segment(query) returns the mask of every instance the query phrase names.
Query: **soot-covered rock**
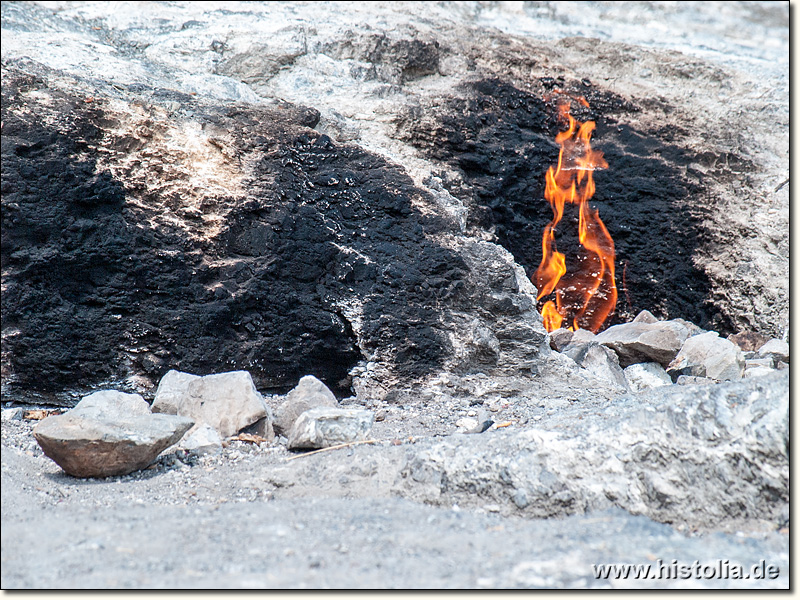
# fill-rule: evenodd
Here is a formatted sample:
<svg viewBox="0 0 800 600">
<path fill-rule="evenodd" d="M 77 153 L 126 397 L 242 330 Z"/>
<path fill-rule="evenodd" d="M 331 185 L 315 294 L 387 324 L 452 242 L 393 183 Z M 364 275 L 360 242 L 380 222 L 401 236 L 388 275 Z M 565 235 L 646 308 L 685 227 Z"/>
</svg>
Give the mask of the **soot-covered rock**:
<svg viewBox="0 0 800 600">
<path fill-rule="evenodd" d="M 422 215 L 412 204 L 423 194 L 402 170 L 358 147 L 341 145 L 310 129 L 319 117 L 315 111 L 281 104 L 265 107 L 208 106 L 183 95 L 156 90 L 148 97 L 164 100 L 168 108 L 131 101 L 130 88 L 113 100 L 83 96 L 57 84 L 57 76 L 36 78 L 9 70 L 3 80 L 2 149 L 3 380 L 22 389 L 49 392 L 135 377 L 151 386 L 171 368 L 201 374 L 237 369 L 249 370 L 260 388 L 290 389 L 304 373 L 314 372 L 336 392 L 349 390 L 348 371 L 362 358 L 385 360 L 400 376 L 420 376 L 442 364 L 450 352 L 448 336 L 442 332 L 442 311 L 458 300 L 468 269 L 457 253 L 431 240 L 452 226 L 436 214 Z"/>
<path fill-rule="evenodd" d="M 732 331 L 729 319 L 712 305 L 709 278 L 695 267 L 691 259 L 704 234 L 702 223 L 705 208 L 692 200 L 698 185 L 686 179 L 686 167 L 693 159 L 690 152 L 670 142 L 675 132 L 650 133 L 636 130 L 619 117 L 637 112 L 637 106 L 586 81 L 574 84 L 562 79 L 543 78 L 528 91 L 496 78 L 463 85 L 455 97 L 431 99 L 396 120 L 398 136 L 456 171 L 458 178 L 445 177 L 444 186 L 469 206 L 468 226 L 493 233 L 499 243 L 508 249 L 531 276 L 541 260 L 541 238 L 544 227 L 552 218 L 552 211 L 544 196 L 545 173 L 557 160 L 559 150 L 553 139 L 561 129 L 556 102 L 543 100 L 558 87 L 576 96 L 584 96 L 592 107 L 575 113 L 576 119 L 597 121 L 592 147 L 604 153 L 610 168 L 595 173 L 597 190 L 590 204 L 597 209 L 615 242 L 617 258 L 616 280 L 620 293 L 616 314 L 610 323 L 630 321 L 641 309 L 649 309 L 662 318 L 682 317 L 705 327 L 727 333 Z M 569 206 L 557 231 L 558 249 L 566 254 L 568 271 L 572 269 L 580 250 L 577 240 L 578 213 Z"/>
</svg>

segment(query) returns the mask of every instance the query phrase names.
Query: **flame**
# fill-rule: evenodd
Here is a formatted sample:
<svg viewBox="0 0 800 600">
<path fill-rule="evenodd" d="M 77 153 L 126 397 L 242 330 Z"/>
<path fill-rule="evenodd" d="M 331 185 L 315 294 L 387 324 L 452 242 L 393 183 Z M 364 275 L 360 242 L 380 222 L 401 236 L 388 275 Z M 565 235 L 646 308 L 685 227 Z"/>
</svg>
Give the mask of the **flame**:
<svg viewBox="0 0 800 600">
<path fill-rule="evenodd" d="M 592 171 L 609 167 L 601 151 L 592 150 L 590 140 L 595 127 L 595 121 L 578 122 L 570 113 L 570 102 L 562 97 L 559 104 L 559 116 L 567 125 L 567 129 L 557 134 L 555 141 L 561 146 L 557 165 L 548 169 L 546 176 L 545 196 L 553 211 L 553 220 L 545 227 L 542 237 L 542 260 L 534 275 L 538 291 L 537 301 L 553 293 L 556 299 L 546 301 L 541 310 L 546 331 L 558 329 L 564 320 L 568 320 L 570 329 L 584 328 L 594 332 L 598 331 L 615 308 L 617 297 L 614 262 L 615 256 L 614 243 L 597 210 L 590 208 L 588 202 L 596 192 Z M 562 219 L 566 204 L 577 205 L 579 218 L 578 227 L 579 242 L 586 251 L 579 258 L 580 265 L 576 273 L 567 274 L 565 255 L 557 251 L 555 237 L 556 227 Z M 587 108 L 589 103 L 582 97 L 572 98 Z M 564 95 L 559 89 L 553 93 Z"/>
</svg>

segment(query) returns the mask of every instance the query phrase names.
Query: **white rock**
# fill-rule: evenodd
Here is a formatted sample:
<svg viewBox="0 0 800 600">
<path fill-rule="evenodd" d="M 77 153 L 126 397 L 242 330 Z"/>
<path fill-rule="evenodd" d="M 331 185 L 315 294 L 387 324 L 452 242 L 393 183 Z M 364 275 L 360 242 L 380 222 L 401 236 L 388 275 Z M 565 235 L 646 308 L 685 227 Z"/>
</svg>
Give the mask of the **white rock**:
<svg viewBox="0 0 800 600">
<path fill-rule="evenodd" d="M 619 360 L 614 351 L 595 342 L 572 342 L 563 353 L 574 360 L 578 365 L 597 377 L 603 379 L 624 390 L 628 390 L 629 386 L 624 373 L 619 364 Z"/>
<path fill-rule="evenodd" d="M 276 433 L 284 435 L 288 434 L 295 422 L 302 413 L 310 409 L 320 407 L 337 407 L 338 403 L 335 396 L 323 382 L 310 374 L 301 378 L 297 386 L 288 393 L 286 399 L 276 410 L 274 427 Z"/>
<path fill-rule="evenodd" d="M 177 414 L 192 418 L 196 422 L 203 422 L 213 427 L 224 438 L 235 434 L 240 430 L 268 415 L 264 399 L 256 389 L 250 374 L 244 370 L 206 376 L 190 381 L 186 394 L 180 401 L 177 408 Z"/>
<path fill-rule="evenodd" d="M 740 348 L 729 340 L 720 338 L 716 332 L 708 332 L 687 338 L 680 351 L 667 369 L 671 376 L 688 375 L 700 377 L 707 377 L 718 381 L 739 379 L 744 375 L 745 360 Z"/>
<path fill-rule="evenodd" d="M 113 390 L 106 390 L 93 393 L 84 397 L 69 413 L 80 413 L 84 416 L 102 416 L 107 418 L 122 417 L 128 417 L 151 414 L 150 405 L 138 394 L 130 394 Z"/>
<path fill-rule="evenodd" d="M 652 362 L 646 363 L 639 363 L 628 366 L 624 370 L 626 378 L 632 391 L 636 392 L 672 384 L 672 380 L 665 370 L 659 363 Z"/>
<path fill-rule="evenodd" d="M 774 338 L 769 341 L 758 349 L 757 354 L 758 356 L 763 358 L 770 357 L 776 362 L 780 361 L 789 362 L 789 344 L 782 340 Z"/>
<path fill-rule="evenodd" d="M 174 414 L 178 414 L 178 407 L 187 393 L 189 384 L 201 378 L 199 376 L 174 370 L 169 370 L 162 378 L 158 385 L 152 407 L 152 412 L 157 413 Z"/>
<path fill-rule="evenodd" d="M 614 350 L 619 357 L 621 366 L 626 367 L 632 364 L 643 362 L 656 362 L 666 367 L 678 353 L 682 345 L 689 335 L 689 329 L 682 324 L 674 321 L 662 321 L 654 323 L 638 322 L 616 325 L 609 328 L 596 336 L 596 341 Z"/>
<path fill-rule="evenodd" d="M 188 431 L 179 444 L 179 447 L 193 454 L 199 455 L 220 453 L 222 449 L 222 440 L 216 429 L 205 423 L 195 424 L 192 430 Z"/>
<path fill-rule="evenodd" d="M 776 371 L 770 367 L 756 366 L 745 369 L 744 376 L 746 378 L 757 377 L 770 374 Z"/>
<path fill-rule="evenodd" d="M 325 407 L 319 407 L 303 412 L 293 425 L 288 437 L 288 449 L 318 449 L 355 441 L 366 440 L 373 423 L 374 415 L 372 411 L 357 409 L 349 409 Z"/>
</svg>

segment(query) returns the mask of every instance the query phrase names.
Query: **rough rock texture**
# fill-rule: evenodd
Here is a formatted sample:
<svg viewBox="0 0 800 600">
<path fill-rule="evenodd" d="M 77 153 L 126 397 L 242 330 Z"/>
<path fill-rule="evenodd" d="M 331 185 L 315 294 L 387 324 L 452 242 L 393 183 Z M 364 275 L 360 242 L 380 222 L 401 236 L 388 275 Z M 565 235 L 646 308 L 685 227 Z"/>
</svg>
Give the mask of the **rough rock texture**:
<svg viewBox="0 0 800 600">
<path fill-rule="evenodd" d="M 706 377 L 717 381 L 738 379 L 743 376 L 745 365 L 745 360 L 741 351 L 737 345 L 726 339 L 720 338 L 716 332 L 707 332 L 687 339 L 674 359 L 668 367 L 667 371 L 674 378 L 683 375 Z"/>
<path fill-rule="evenodd" d="M 727 339 L 737 344 L 742 351 L 745 352 L 757 351 L 762 346 L 769 341 L 768 337 L 757 332 L 740 332 L 742 333 L 728 335 Z"/>
<path fill-rule="evenodd" d="M 187 393 L 189 384 L 194 381 L 200 378 L 200 376 L 173 370 L 169 370 L 161 379 L 156 390 L 151 409 L 155 413 L 178 414 L 179 407 L 184 397 Z"/>
<path fill-rule="evenodd" d="M 192 420 L 181 416 L 152 414 L 144 415 L 104 417 L 94 411 L 73 410 L 65 414 L 46 418 L 39 423 L 34 430 L 34 436 L 44 452 L 67 473 L 76 477 L 105 477 L 123 475 L 146 467 L 154 461 L 160 452 L 179 440 L 193 424 Z"/>
<path fill-rule="evenodd" d="M 275 420 L 274 425 L 276 433 L 288 435 L 299 416 L 306 411 L 314 408 L 327 407 L 337 407 L 338 403 L 333 393 L 318 379 L 312 375 L 306 375 L 300 379 L 297 385 L 287 394 L 286 398 L 278 407 L 275 412 Z"/>
<path fill-rule="evenodd" d="M 85 396 L 70 412 L 74 414 L 80 413 L 88 417 L 123 418 L 127 417 L 149 415 L 152 410 L 147 402 L 138 394 L 130 394 L 113 390 L 103 390 Z"/>
<path fill-rule="evenodd" d="M 501 429 L 476 435 L 458 435 L 422 440 L 408 447 L 384 447 L 380 453 L 361 447 L 353 447 L 353 457 L 339 456 L 336 461 L 308 462 L 295 461 L 274 471 L 276 486 L 295 482 L 294 493 L 301 495 L 308 489 L 332 491 L 345 496 L 360 488 L 368 495 L 383 489 L 384 482 L 393 481 L 395 494 L 435 504 L 469 506 L 498 505 L 503 514 L 522 514 L 532 517 L 555 517 L 617 506 L 662 522 L 702 529 L 717 528 L 732 530 L 740 526 L 781 522 L 789 500 L 789 377 L 784 371 L 769 376 L 706 386 L 668 386 L 628 396 L 616 401 L 570 406 L 525 430 Z"/>
<path fill-rule="evenodd" d="M 790 350 L 788 342 L 777 339 L 772 339 L 756 350 L 759 357 L 767 357 L 776 362 L 781 361 L 789 363 L 789 352 Z"/>
<path fill-rule="evenodd" d="M 288 449 L 320 449 L 344 443 L 366 440 L 374 420 L 374 413 L 366 410 L 322 407 L 309 409 L 302 413 L 295 422 L 288 436 Z"/>
<path fill-rule="evenodd" d="M 648 363 L 639 363 L 628 366 L 624 370 L 625 377 L 632 391 L 636 392 L 672 384 L 672 380 L 664 368 L 659 363 L 650 362 Z"/>
<path fill-rule="evenodd" d="M 596 337 L 596 341 L 613 349 L 619 357 L 621 367 L 626 367 L 632 364 L 642 362 L 657 362 L 666 368 L 679 352 L 684 342 L 689 335 L 688 329 L 679 323 L 669 322 L 646 323 L 642 322 L 615 325 L 602 332 Z"/>
<path fill-rule="evenodd" d="M 556 41 L 584 11 L 555 4 L 548 9 L 437 5 L 423 18 L 415 4 L 380 5 L 365 14 L 333 4 L 309 8 L 274 2 L 231 11 L 184 3 L 133 8 L 91 4 L 47 5 L 18 3 L 3 6 L 3 382 L 33 394 L 115 379 L 145 392 L 171 368 L 200 373 L 215 372 L 221 364 L 252 371 L 259 386 L 285 390 L 304 373 L 315 372 L 340 395 L 351 391 L 350 371 L 362 360 L 382 365 L 362 388 L 373 390 L 385 379 L 402 385 L 448 369 L 509 369 L 518 354 L 535 356 L 540 332 L 524 344 L 530 293 L 508 289 L 516 305 L 498 319 L 475 308 L 475 300 L 493 297 L 484 258 L 469 264 L 476 238 L 505 246 L 507 267 L 531 271 L 538 264 L 540 233 L 550 210 L 541 198 L 543 174 L 557 155 L 555 108 L 543 99 L 556 87 L 587 98 L 598 126 L 595 138 L 612 167 L 599 174 L 595 201 L 616 242 L 621 293 L 617 319 L 648 309 L 661 317 L 682 317 L 725 333 L 747 328 L 781 335 L 788 316 L 788 278 L 787 93 L 780 7 L 750 16 L 751 7 L 733 9 L 755 37 L 771 43 L 736 45 L 691 17 L 680 22 L 702 40 L 702 53 L 690 43 L 665 51 L 660 36 L 644 48 L 616 42 L 569 37 Z M 606 6 L 621 23 L 633 17 Z M 752 61 L 762 70 L 754 79 Z"/>
<path fill-rule="evenodd" d="M 205 423 L 213 427 L 223 437 L 227 437 L 267 416 L 267 409 L 264 399 L 257 390 L 249 373 L 244 370 L 206 376 L 190 381 L 183 396 L 178 403 L 177 414 L 189 417 L 196 422 Z"/>
<path fill-rule="evenodd" d="M 216 429 L 205 423 L 201 423 L 195 425 L 191 430 L 186 433 L 179 443 L 179 447 L 193 454 L 198 455 L 213 453 L 218 453 L 222 451 L 222 440 Z"/>
<path fill-rule="evenodd" d="M 613 350 L 595 342 L 571 343 L 562 353 L 570 357 L 580 366 L 599 378 L 606 380 L 624 390 L 628 391 L 628 384 L 624 373 L 620 365 L 619 359 Z"/>
</svg>

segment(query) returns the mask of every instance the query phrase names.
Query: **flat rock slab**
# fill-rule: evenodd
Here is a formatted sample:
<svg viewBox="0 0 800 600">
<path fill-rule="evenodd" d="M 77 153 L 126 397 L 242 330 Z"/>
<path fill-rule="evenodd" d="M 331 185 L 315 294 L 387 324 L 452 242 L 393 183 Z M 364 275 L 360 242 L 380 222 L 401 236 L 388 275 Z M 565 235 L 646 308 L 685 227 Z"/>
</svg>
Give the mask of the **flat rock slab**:
<svg viewBox="0 0 800 600">
<path fill-rule="evenodd" d="M 707 332 L 687 339 L 667 369 L 668 373 L 675 378 L 681 375 L 686 375 L 698 377 L 706 377 L 719 381 L 741 379 L 744 373 L 745 365 L 745 359 L 739 347 L 731 341 L 719 337 L 716 332 Z"/>
<path fill-rule="evenodd" d="M 197 422 L 203 422 L 215 428 L 221 437 L 228 437 L 234 435 L 240 430 L 268 416 L 267 408 L 263 398 L 254 385 L 251 375 L 245 371 L 230 372 L 205 376 L 189 381 L 184 396 L 170 400 L 177 405 L 177 414 L 188 417 Z"/>
<path fill-rule="evenodd" d="M 33 435 L 46 455 L 56 462 L 67 473 L 76 477 L 104 477 L 124 475 L 146 467 L 154 461 L 160 452 L 179 440 L 193 426 L 193 421 L 185 417 L 154 414 L 120 417 L 111 419 L 75 411 L 61 415 L 49 417 L 43 420 L 34 428 Z"/>
<path fill-rule="evenodd" d="M 374 412 L 365 410 L 322 407 L 308 410 L 301 414 L 290 431 L 288 442 L 288 449 L 319 449 L 345 443 L 366 440 L 374 419 Z"/>
<path fill-rule="evenodd" d="M 274 427 L 276 433 L 288 436 L 295 422 L 302 413 L 310 409 L 321 407 L 337 407 L 338 403 L 335 396 L 324 383 L 312 375 L 308 375 L 301 378 L 296 387 L 288 393 L 286 399 L 276 410 Z"/>
<path fill-rule="evenodd" d="M 684 342 L 688 338 L 690 333 L 687 327 L 674 321 L 664 321 L 656 323 L 636 322 L 617 325 L 611 327 L 596 336 L 596 341 L 614 350 L 619 357 L 620 364 L 623 368 L 635 363 L 650 362 L 657 362 L 666 368 L 679 352 Z"/>
</svg>

